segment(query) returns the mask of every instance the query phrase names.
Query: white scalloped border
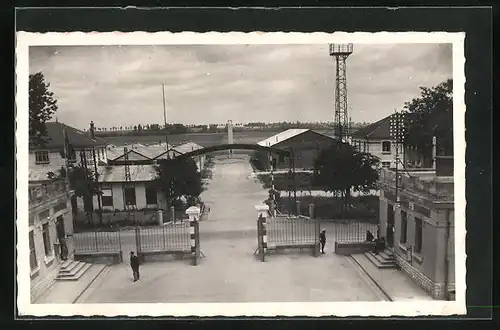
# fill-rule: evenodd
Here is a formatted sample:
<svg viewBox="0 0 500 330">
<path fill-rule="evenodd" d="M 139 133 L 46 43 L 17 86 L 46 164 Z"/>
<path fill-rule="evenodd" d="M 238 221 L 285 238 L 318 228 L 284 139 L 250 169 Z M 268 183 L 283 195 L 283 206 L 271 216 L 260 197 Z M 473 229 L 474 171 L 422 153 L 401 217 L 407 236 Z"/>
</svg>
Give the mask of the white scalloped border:
<svg viewBox="0 0 500 330">
<path fill-rule="evenodd" d="M 465 147 L 465 61 L 464 48 L 465 32 L 378 32 L 374 33 L 358 32 L 350 33 L 342 32 L 330 33 L 318 32 L 312 33 L 284 32 L 209 32 L 205 33 L 189 32 L 174 33 L 168 32 L 78 32 L 63 33 L 59 32 L 39 33 L 30 33 L 21 31 L 16 33 L 16 110 L 28 108 L 28 69 L 29 61 L 28 50 L 30 46 L 55 45 L 149 45 L 228 44 L 320 44 L 335 43 L 374 44 L 409 43 L 453 43 L 455 174 L 455 234 L 456 300 L 452 302 L 441 301 L 369 302 L 346 302 L 320 303 L 300 302 L 260 303 L 188 303 L 142 304 L 31 304 L 28 253 L 28 235 L 17 235 L 18 294 L 17 305 L 20 315 L 31 316 L 45 316 L 49 315 L 66 316 L 224 316 L 336 316 L 340 317 L 357 316 L 416 316 L 466 314 L 465 297 L 466 288 L 465 217 Z M 17 161 L 17 229 L 19 233 L 28 233 L 27 207 L 21 207 L 28 204 L 28 111 L 17 111 L 16 121 Z"/>
</svg>

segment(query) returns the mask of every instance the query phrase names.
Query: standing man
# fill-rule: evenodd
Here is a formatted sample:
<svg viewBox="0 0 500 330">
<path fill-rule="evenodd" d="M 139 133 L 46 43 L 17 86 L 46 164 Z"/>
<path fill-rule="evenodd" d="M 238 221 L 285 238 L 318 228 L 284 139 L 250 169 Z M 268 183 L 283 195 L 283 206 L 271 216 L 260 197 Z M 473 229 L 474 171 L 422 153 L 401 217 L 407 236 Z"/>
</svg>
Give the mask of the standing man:
<svg viewBox="0 0 500 330">
<path fill-rule="evenodd" d="M 324 249 L 326 242 L 326 230 L 324 230 L 320 233 L 319 238 L 321 246 L 321 253 L 324 254 L 325 254 Z"/>
<path fill-rule="evenodd" d="M 140 275 L 139 274 L 139 262 L 138 257 L 133 253 L 135 252 L 130 252 L 130 263 L 133 273 L 134 280 L 132 281 L 137 282 L 135 281 L 139 280 Z"/>
</svg>

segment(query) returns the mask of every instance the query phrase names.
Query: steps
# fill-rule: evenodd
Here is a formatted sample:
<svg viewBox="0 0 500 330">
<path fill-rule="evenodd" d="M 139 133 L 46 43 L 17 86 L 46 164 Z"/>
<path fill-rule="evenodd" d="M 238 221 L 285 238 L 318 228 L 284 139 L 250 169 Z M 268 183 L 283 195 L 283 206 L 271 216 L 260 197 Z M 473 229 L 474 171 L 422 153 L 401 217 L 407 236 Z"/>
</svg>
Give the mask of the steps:
<svg viewBox="0 0 500 330">
<path fill-rule="evenodd" d="M 56 279 L 62 281 L 76 281 L 93 265 L 88 263 L 72 260 L 67 260 L 62 264 Z"/>
<path fill-rule="evenodd" d="M 397 264 L 392 252 L 386 249 L 387 250 L 382 251 L 377 254 L 370 252 L 372 251 L 364 253 L 364 254 L 367 259 L 378 268 L 383 269 L 393 269 L 397 268 Z"/>
</svg>

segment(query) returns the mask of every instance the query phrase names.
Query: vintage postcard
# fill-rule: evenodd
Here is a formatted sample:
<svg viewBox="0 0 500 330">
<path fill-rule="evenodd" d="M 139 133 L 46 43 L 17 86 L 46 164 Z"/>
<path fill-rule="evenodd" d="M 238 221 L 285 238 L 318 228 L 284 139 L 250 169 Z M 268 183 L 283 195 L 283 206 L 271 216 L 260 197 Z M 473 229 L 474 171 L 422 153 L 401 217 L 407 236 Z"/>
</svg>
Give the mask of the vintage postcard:
<svg viewBox="0 0 500 330">
<path fill-rule="evenodd" d="M 43 316 L 419 316 L 465 314 L 466 274 L 465 233 L 465 114 L 464 33 L 236 33 L 19 33 L 16 38 L 17 252 L 17 302 L 20 315 Z"/>
</svg>

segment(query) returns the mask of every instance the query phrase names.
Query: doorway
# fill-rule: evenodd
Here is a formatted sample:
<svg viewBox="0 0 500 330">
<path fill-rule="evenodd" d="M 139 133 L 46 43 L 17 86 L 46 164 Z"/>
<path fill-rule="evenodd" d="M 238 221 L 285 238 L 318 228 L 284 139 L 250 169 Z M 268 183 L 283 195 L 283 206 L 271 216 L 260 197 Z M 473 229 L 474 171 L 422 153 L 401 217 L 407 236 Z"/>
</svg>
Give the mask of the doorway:
<svg viewBox="0 0 500 330">
<path fill-rule="evenodd" d="M 388 247 L 392 247 L 394 242 L 394 225 L 395 221 L 394 214 L 394 205 L 388 203 L 387 208 L 387 230 L 386 228 L 387 245 Z"/>
<path fill-rule="evenodd" d="M 64 222 L 64 217 L 61 215 L 56 218 L 56 228 L 57 238 L 59 242 L 60 246 L 60 258 L 65 261 L 68 257 L 68 248 L 66 240 L 66 234 Z"/>
</svg>

